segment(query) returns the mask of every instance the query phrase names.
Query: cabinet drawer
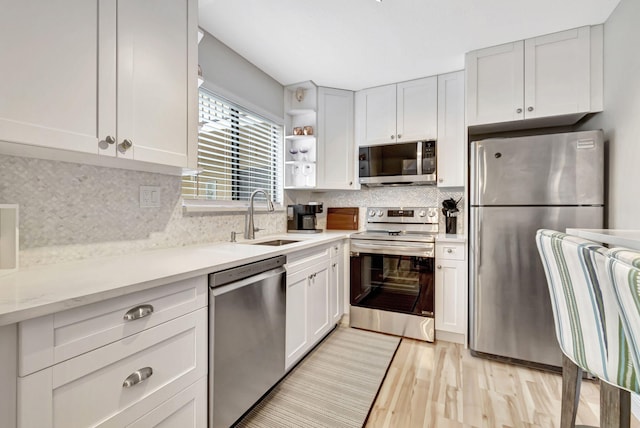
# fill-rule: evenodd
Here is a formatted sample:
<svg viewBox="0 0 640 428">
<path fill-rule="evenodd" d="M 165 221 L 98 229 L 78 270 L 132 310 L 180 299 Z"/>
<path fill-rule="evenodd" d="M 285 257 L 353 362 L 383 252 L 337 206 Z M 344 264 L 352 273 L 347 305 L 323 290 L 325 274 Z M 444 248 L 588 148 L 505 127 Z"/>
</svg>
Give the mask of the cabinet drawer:
<svg viewBox="0 0 640 428">
<path fill-rule="evenodd" d="M 462 243 L 436 243 L 436 260 L 442 259 L 447 260 L 465 260 L 465 245 Z"/>
<path fill-rule="evenodd" d="M 321 248 L 315 248 L 298 252 L 287 256 L 287 263 L 286 267 L 288 275 L 289 274 L 295 273 L 307 267 L 320 262 L 328 260 L 330 256 L 330 247 L 325 247 Z"/>
<path fill-rule="evenodd" d="M 207 378 L 205 377 L 179 393 L 133 423 L 125 426 L 128 428 L 144 428 L 148 427 L 161 428 L 171 428 L 175 427 L 190 428 L 207 428 Z"/>
<path fill-rule="evenodd" d="M 207 309 L 204 308 L 176 319 L 25 377 L 18 379 L 18 421 L 20 427 L 55 427 L 120 426 L 118 415 L 139 404 L 140 417 L 207 374 Z M 147 377 L 140 381 L 134 377 L 146 371 Z M 125 386 L 125 380 L 131 380 L 131 386 Z"/>
<path fill-rule="evenodd" d="M 207 277 L 201 276 L 96 303 L 25 321 L 19 324 L 19 375 L 24 376 L 139 332 L 203 307 L 207 305 Z M 129 320 L 124 317 L 129 311 L 132 315 Z"/>
</svg>

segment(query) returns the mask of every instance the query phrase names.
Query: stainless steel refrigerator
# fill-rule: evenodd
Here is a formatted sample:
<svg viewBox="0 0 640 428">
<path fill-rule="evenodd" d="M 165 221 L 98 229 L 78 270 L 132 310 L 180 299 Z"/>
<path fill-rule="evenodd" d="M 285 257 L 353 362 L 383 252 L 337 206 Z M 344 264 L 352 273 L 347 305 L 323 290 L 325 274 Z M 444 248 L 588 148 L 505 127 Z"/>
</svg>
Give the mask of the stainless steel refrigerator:
<svg viewBox="0 0 640 428">
<path fill-rule="evenodd" d="M 470 234 L 470 347 L 474 355 L 503 357 L 545 366 L 561 366 L 561 352 L 556 340 L 553 317 L 545 275 L 536 247 L 535 234 L 538 229 L 545 228 L 563 231 L 568 227 L 587 228 L 602 228 L 604 205 L 604 147 L 602 131 L 581 132 L 512 138 L 496 138 L 473 142 L 471 147 Z"/>
</svg>

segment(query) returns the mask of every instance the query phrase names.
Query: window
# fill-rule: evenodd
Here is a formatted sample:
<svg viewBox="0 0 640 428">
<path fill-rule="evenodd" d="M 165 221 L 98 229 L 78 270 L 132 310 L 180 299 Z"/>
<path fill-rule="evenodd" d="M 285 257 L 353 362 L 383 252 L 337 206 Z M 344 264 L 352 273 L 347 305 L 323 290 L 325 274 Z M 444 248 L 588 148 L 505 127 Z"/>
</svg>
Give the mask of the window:
<svg viewBox="0 0 640 428">
<path fill-rule="evenodd" d="M 221 201 L 223 205 L 245 205 L 254 189 L 263 189 L 268 193 L 275 204 L 282 204 L 283 196 L 281 158 L 283 127 L 248 111 L 243 108 L 200 88 L 199 99 L 198 171 L 202 171 L 198 175 L 183 177 L 182 188 L 182 198 L 212 201 Z M 265 199 L 261 194 L 256 196 L 256 200 Z"/>
</svg>

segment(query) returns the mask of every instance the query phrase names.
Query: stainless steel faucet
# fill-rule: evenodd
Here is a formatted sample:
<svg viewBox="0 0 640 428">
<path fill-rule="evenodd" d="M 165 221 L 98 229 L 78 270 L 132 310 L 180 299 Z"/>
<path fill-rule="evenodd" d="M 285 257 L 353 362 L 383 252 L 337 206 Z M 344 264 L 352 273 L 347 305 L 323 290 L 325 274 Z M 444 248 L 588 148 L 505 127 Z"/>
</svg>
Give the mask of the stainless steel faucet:
<svg viewBox="0 0 640 428">
<path fill-rule="evenodd" d="M 250 201 L 247 213 L 245 217 L 245 226 L 244 239 L 255 239 L 255 231 L 259 230 L 254 227 L 254 198 L 257 193 L 263 193 L 265 196 L 267 204 L 267 209 L 270 213 L 274 211 L 274 206 L 270 198 L 269 194 L 265 191 L 261 189 L 257 189 L 252 192 L 250 197 Z"/>
</svg>

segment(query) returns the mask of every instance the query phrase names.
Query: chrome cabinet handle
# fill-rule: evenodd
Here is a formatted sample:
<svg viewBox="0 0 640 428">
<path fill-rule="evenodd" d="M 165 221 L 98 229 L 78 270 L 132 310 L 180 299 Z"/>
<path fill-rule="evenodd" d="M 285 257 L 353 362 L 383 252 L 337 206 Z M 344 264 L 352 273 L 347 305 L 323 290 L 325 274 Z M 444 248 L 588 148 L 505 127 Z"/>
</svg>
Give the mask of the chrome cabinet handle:
<svg viewBox="0 0 640 428">
<path fill-rule="evenodd" d="M 130 149 L 133 145 L 132 141 L 128 139 L 126 139 L 122 141 L 118 146 L 119 151 L 123 153 Z"/>
<path fill-rule="evenodd" d="M 124 320 L 129 321 L 136 320 L 151 315 L 154 311 L 154 307 L 149 304 L 144 304 L 133 308 L 126 312 L 124 316 Z"/>
<path fill-rule="evenodd" d="M 337 265 L 337 263 L 333 263 L 332 268 L 333 266 L 334 271 L 336 269 Z"/>
<path fill-rule="evenodd" d="M 153 373 L 153 369 L 150 367 L 144 367 L 134 372 L 127 377 L 122 384 L 123 388 L 129 388 L 144 381 L 150 377 L 151 377 Z"/>
<path fill-rule="evenodd" d="M 439 180 L 437 180 L 441 183 L 445 181 L 444 180 L 443 178 L 439 178 Z"/>
<path fill-rule="evenodd" d="M 448 248 L 447 251 L 447 253 L 451 253 L 454 251 L 450 248 Z"/>
<path fill-rule="evenodd" d="M 395 137 L 396 136 L 392 135 L 389 137 L 393 140 Z"/>
<path fill-rule="evenodd" d="M 437 269 L 442 269 L 442 267 L 443 266 L 439 265 L 438 264 Z"/>
<path fill-rule="evenodd" d="M 523 109 L 521 108 L 519 108 L 515 111 L 519 114 L 523 112 Z"/>
<path fill-rule="evenodd" d="M 105 138 L 105 142 L 111 145 L 115 143 L 115 138 L 109 135 Z"/>
<path fill-rule="evenodd" d="M 534 111 L 534 107 L 533 106 L 529 106 L 527 110 L 530 112 Z"/>
<path fill-rule="evenodd" d="M 398 134 L 397 137 L 399 139 L 403 136 L 400 134 Z"/>
</svg>

